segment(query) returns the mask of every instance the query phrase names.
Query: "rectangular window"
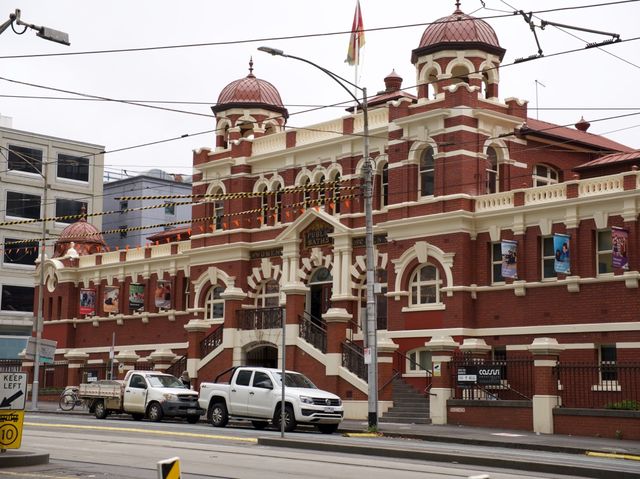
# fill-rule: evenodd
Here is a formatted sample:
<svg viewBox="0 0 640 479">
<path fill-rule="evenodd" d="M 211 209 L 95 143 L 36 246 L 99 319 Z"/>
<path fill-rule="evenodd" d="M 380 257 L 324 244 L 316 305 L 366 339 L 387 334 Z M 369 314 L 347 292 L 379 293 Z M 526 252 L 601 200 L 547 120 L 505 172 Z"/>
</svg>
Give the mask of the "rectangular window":
<svg viewBox="0 0 640 479">
<path fill-rule="evenodd" d="M 35 265 L 35 261 L 38 257 L 39 253 L 39 245 L 38 241 L 32 241 L 24 242 L 18 239 L 5 238 L 4 245 L 4 264 Z"/>
<path fill-rule="evenodd" d="M 502 255 L 501 242 L 491 243 L 491 259 L 492 283 L 499 283 L 505 281 L 502 275 Z"/>
<path fill-rule="evenodd" d="M 170 215 L 175 215 L 175 204 L 171 202 L 165 202 L 165 206 L 164 208 L 165 214 Z"/>
<path fill-rule="evenodd" d="M 40 219 L 41 200 L 39 195 L 33 195 L 22 193 L 7 191 L 7 195 L 6 216 L 11 216 L 25 218 L 36 219 Z"/>
<path fill-rule="evenodd" d="M 128 236 L 128 232 L 127 229 L 128 229 L 127 225 L 120 225 L 120 238 L 125 238 Z"/>
<path fill-rule="evenodd" d="M 43 150 L 32 148 L 13 145 L 9 145 L 8 169 L 31 173 L 42 174 L 42 166 Z"/>
<path fill-rule="evenodd" d="M 64 154 L 58 154 L 57 165 L 57 176 L 60 178 L 65 178 L 85 182 L 89 182 L 89 159 L 81 157 Z"/>
<path fill-rule="evenodd" d="M 612 258 L 612 247 L 611 230 L 597 231 L 597 240 L 596 244 L 597 258 L 596 257 L 597 265 L 597 273 L 600 274 L 613 273 Z"/>
<path fill-rule="evenodd" d="M 557 278 L 557 275 L 555 271 L 555 262 L 554 245 L 553 236 L 547 236 L 542 238 L 542 279 L 553 278 Z"/>
<path fill-rule="evenodd" d="M 72 216 L 80 215 L 84 206 L 85 212 L 88 204 L 85 202 L 75 200 L 56 198 L 56 216 L 59 217 L 71 216 L 71 218 L 58 219 L 57 221 L 63 223 L 72 223 L 76 222 L 80 218 Z"/>
<path fill-rule="evenodd" d="M 610 381 L 617 381 L 618 378 L 616 366 L 617 358 L 617 351 L 615 345 L 601 345 L 600 350 L 601 382 Z"/>
<path fill-rule="evenodd" d="M 6 311 L 33 312 L 34 292 L 34 287 L 30 287 L 7 285 L 2 285 L 2 299 L 1 310 Z"/>
<path fill-rule="evenodd" d="M 124 210 L 127 210 L 129 207 L 128 201 L 120 201 L 120 214 L 124 214 Z"/>
</svg>

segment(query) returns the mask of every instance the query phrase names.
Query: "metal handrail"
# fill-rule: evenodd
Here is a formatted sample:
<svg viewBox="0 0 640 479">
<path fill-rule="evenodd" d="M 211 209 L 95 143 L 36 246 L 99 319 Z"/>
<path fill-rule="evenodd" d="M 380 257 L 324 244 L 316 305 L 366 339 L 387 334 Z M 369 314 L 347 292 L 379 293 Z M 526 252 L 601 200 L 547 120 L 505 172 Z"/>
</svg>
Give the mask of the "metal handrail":
<svg viewBox="0 0 640 479">
<path fill-rule="evenodd" d="M 394 351 L 394 367 L 393 369 L 396 377 L 400 376 L 407 371 L 404 368 L 405 361 L 409 361 L 412 366 L 417 366 L 417 369 L 423 370 L 426 373 L 425 380 L 424 394 L 428 394 L 432 384 L 432 378 L 433 374 L 432 370 L 427 369 L 417 362 L 399 351 Z"/>
<path fill-rule="evenodd" d="M 165 372 L 172 375 L 179 378 L 183 371 L 186 371 L 187 367 L 187 355 L 183 355 L 175 361 L 169 366 Z"/>
<path fill-rule="evenodd" d="M 204 358 L 208 354 L 222 344 L 223 334 L 223 325 L 219 325 L 219 327 L 217 328 L 200 342 L 200 358 Z"/>
<path fill-rule="evenodd" d="M 322 325 L 324 321 L 311 315 L 311 314 L 304 312 L 299 317 L 299 336 L 306 341 L 325 354 L 327 350 L 327 331 Z"/>
<path fill-rule="evenodd" d="M 367 368 L 364 362 L 364 352 L 362 347 L 353 342 L 348 339 L 345 339 L 342 344 L 342 366 L 349 370 L 361 379 L 367 381 Z"/>
</svg>

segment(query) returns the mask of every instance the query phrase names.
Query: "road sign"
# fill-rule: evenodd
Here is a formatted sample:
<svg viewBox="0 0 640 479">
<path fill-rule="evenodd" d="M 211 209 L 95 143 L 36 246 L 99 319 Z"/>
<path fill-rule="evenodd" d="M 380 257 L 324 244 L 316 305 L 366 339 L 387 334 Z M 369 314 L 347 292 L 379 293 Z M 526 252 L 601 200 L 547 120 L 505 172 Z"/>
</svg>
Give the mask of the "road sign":
<svg viewBox="0 0 640 479">
<path fill-rule="evenodd" d="M 57 341 L 49 340 L 41 338 L 39 344 L 40 344 L 39 351 L 40 358 L 40 362 L 45 363 L 52 363 L 55 354 L 55 350 L 57 346 Z M 27 346 L 25 353 L 25 358 L 29 360 L 35 359 L 36 341 L 36 337 L 30 337 Z"/>
<path fill-rule="evenodd" d="M 24 415 L 24 411 L 12 410 L 2 410 L 0 413 L 0 449 L 16 449 L 20 448 L 22 435 Z"/>
<path fill-rule="evenodd" d="M 24 410 L 25 406 L 25 400 L 27 393 L 27 373 L 11 372 L 2 372 L 0 375 L 0 410 L 8 409 L 17 410 Z"/>
<path fill-rule="evenodd" d="M 180 458 L 178 457 L 171 458 L 157 462 L 158 472 L 158 479 L 181 479 L 180 466 Z"/>
</svg>

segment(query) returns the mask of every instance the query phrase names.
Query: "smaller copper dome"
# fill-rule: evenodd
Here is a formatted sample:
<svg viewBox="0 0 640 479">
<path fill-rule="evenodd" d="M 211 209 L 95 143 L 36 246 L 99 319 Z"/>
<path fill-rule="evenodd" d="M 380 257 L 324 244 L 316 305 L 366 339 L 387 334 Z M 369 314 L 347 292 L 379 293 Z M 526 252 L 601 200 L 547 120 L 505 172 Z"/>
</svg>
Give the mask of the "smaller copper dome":
<svg viewBox="0 0 640 479">
<path fill-rule="evenodd" d="M 416 62 L 418 56 L 445 49 L 469 49 L 478 48 L 496 54 L 502 60 L 506 50 L 501 47 L 496 34 L 492 27 L 485 21 L 466 14 L 461 11 L 457 2 L 454 13 L 446 17 L 440 18 L 425 29 L 418 48 L 412 52 L 412 63 Z"/>
<path fill-rule="evenodd" d="M 83 217 L 66 227 L 62 232 L 55 245 L 53 257 L 61 257 L 66 255 L 67 251 L 72 245 L 79 255 L 82 256 L 102 252 L 106 245 L 102 235 L 97 228 L 86 221 L 86 217 Z"/>
<path fill-rule="evenodd" d="M 216 105 L 211 107 L 214 113 L 232 108 L 263 108 L 281 113 L 286 119 L 288 116 L 288 111 L 284 106 L 279 93 L 275 86 L 268 81 L 257 78 L 253 73 L 253 60 L 249 61 L 249 74 L 244 78 L 234 81 L 229 84 L 221 91 Z"/>
</svg>

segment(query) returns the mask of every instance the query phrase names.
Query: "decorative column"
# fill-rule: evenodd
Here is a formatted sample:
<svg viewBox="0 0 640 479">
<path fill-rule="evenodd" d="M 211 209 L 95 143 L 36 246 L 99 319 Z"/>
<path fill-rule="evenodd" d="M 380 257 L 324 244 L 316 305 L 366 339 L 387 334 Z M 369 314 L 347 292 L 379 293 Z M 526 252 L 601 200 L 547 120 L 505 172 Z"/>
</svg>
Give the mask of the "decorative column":
<svg viewBox="0 0 640 479">
<path fill-rule="evenodd" d="M 286 346 L 294 344 L 299 333 L 299 316 L 303 313 L 305 306 L 305 301 L 308 288 L 301 282 L 287 283 L 281 287 L 281 292 L 286 295 L 285 312 L 285 316 L 283 319 L 285 323 L 285 336 L 284 340 Z M 294 359 L 293 355 L 285 355 L 286 365 L 287 369 L 295 369 Z M 278 362 L 280 366 L 282 363 L 283 351 L 280 346 Z"/>
<path fill-rule="evenodd" d="M 533 422 L 534 432 L 539 433 L 547 433 L 551 434 L 554 432 L 553 409 L 560 406 L 560 399 L 558 389 L 558 381 L 553 370 L 557 365 L 560 352 L 564 350 L 564 346 L 559 344 L 555 338 L 536 338 L 528 348 L 531 353 L 534 357 L 534 385 L 533 408 Z"/>
<path fill-rule="evenodd" d="M 484 339 L 474 338 L 465 338 L 462 345 L 458 348 L 464 353 L 472 358 L 474 363 L 482 363 L 489 359 L 489 354 L 491 350 L 491 346 L 487 345 Z"/>
<path fill-rule="evenodd" d="M 459 343 L 455 342 L 450 336 L 433 337 L 429 342 L 425 343 L 425 347 L 432 355 L 433 370 L 432 385 L 430 392 L 430 416 L 433 424 L 447 424 L 447 400 L 452 397 L 453 377 L 452 379 L 451 363 L 454 351 L 458 349 Z"/>
<path fill-rule="evenodd" d="M 176 356 L 171 350 L 156 350 L 149 355 L 148 358 L 153 364 L 153 369 L 157 371 L 164 371 L 168 369 L 171 365 Z"/>
<path fill-rule="evenodd" d="M 197 377 L 199 363 L 202 358 L 200 345 L 205 338 L 208 331 L 213 329 L 210 322 L 204 320 L 192 319 L 183 327 L 187 332 L 188 341 L 187 358 L 187 371 L 195 386 Z"/>
<path fill-rule="evenodd" d="M 393 358 L 395 351 L 400 347 L 390 339 L 378 336 L 377 341 L 378 365 L 378 384 L 381 385 L 389 384 L 393 376 Z M 386 402 L 390 408 L 392 405 L 392 388 L 388 387 L 380 391 L 378 399 L 383 403 L 379 409 L 382 413 L 389 409 L 388 407 L 384 407 Z"/>
<path fill-rule="evenodd" d="M 71 350 L 65 354 L 64 357 L 68 362 L 67 373 L 67 385 L 79 385 L 82 381 L 83 378 L 80 377 L 80 370 L 85 364 L 89 356 L 87 353 L 75 350 Z"/>
<path fill-rule="evenodd" d="M 237 318 L 237 311 L 241 309 L 243 302 L 247 295 L 241 289 L 234 287 L 229 287 L 219 295 L 220 297 L 225 300 L 224 307 L 224 329 L 238 329 Z"/>
<path fill-rule="evenodd" d="M 117 378 L 121 380 L 125 377 L 126 373 L 130 370 L 134 370 L 136 366 L 136 362 L 140 357 L 135 351 L 131 350 L 124 350 L 115 355 L 115 358 L 118 362 Z"/>
</svg>

